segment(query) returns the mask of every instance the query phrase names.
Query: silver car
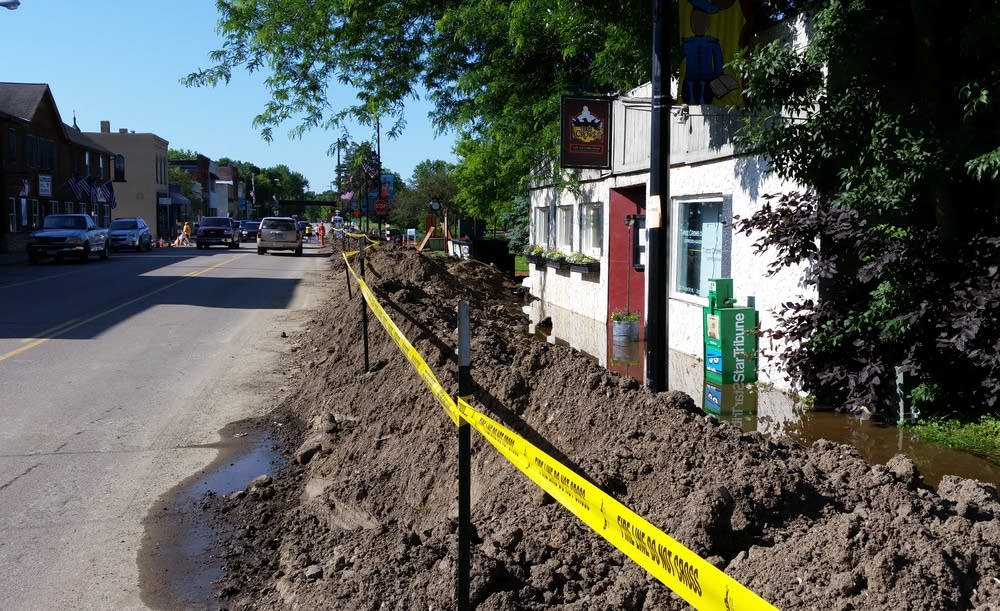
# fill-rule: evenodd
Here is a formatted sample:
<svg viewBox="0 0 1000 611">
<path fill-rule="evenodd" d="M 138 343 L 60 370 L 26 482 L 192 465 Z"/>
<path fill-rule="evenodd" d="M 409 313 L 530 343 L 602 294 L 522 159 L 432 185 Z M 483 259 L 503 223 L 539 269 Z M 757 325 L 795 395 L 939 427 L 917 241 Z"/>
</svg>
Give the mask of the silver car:
<svg viewBox="0 0 1000 611">
<path fill-rule="evenodd" d="M 145 220 L 141 217 L 122 217 L 114 219 L 110 226 L 111 250 L 116 252 L 123 248 L 129 248 L 138 251 L 149 251 L 152 247 L 151 231 Z"/>
<path fill-rule="evenodd" d="M 301 256 L 303 252 L 302 235 L 296 224 L 296 220 L 290 217 L 266 217 L 260 220 L 257 236 L 257 251 L 260 256 L 271 250 L 293 250 L 296 256 Z"/>
</svg>

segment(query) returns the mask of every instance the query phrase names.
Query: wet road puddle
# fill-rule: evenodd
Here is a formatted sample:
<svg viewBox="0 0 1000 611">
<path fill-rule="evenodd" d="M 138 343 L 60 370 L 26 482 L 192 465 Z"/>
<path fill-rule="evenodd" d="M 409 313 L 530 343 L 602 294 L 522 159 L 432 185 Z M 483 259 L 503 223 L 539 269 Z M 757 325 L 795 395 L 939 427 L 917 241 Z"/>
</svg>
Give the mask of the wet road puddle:
<svg viewBox="0 0 1000 611">
<path fill-rule="evenodd" d="M 221 431 L 222 441 L 201 447 L 218 449 L 219 453 L 210 465 L 166 493 L 155 503 L 144 521 L 145 533 L 138 555 L 140 595 L 143 602 L 151 608 L 219 609 L 220 605 L 215 584 L 223 575 L 224 560 L 217 551 L 217 542 L 224 533 L 214 524 L 212 512 L 205 500 L 206 493 L 224 496 L 245 488 L 253 478 L 263 474 L 273 475 L 283 460 L 268 434 L 248 431 L 247 423 L 230 425 Z"/>
</svg>

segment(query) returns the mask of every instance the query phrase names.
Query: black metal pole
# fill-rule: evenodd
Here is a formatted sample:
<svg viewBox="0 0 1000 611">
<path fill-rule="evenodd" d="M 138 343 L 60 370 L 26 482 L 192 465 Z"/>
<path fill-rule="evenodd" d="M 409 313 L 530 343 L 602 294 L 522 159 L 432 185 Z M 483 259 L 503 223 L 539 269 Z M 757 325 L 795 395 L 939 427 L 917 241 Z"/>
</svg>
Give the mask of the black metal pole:
<svg viewBox="0 0 1000 611">
<path fill-rule="evenodd" d="M 470 580 L 471 558 L 470 546 L 471 532 L 471 435 L 469 423 L 464 420 L 460 420 L 457 433 L 459 454 L 458 469 L 458 554 L 456 586 L 456 608 L 460 611 L 471 609 L 470 600 Z M 469 303 L 466 299 L 458 303 L 458 396 L 468 401 L 471 397 L 472 387 L 470 370 L 471 366 L 470 348 Z"/>
<path fill-rule="evenodd" d="M 364 295 L 359 292 L 364 352 L 364 371 L 366 374 L 369 370 L 368 320 L 367 311 Z M 365 274 L 364 255 L 365 257 L 365 239 L 359 238 L 359 266 L 361 279 L 364 280 Z"/>
<path fill-rule="evenodd" d="M 350 299 L 354 298 L 353 297 L 351 285 L 352 285 L 351 280 L 351 276 L 349 268 L 349 263 L 345 261 L 345 273 L 346 277 L 348 294 Z"/>
<path fill-rule="evenodd" d="M 377 194 L 376 201 L 382 200 L 382 182 L 381 178 L 382 174 L 382 170 L 380 146 L 380 122 L 378 118 L 376 121 L 376 192 Z M 380 240 L 384 235 L 382 230 L 383 226 L 383 215 L 377 215 L 378 223 L 378 233 Z"/>
<path fill-rule="evenodd" d="M 645 385 L 655 392 L 667 390 L 669 384 L 667 369 L 669 328 L 667 283 L 669 264 L 667 245 L 669 241 L 669 166 L 670 132 L 669 114 L 672 103 L 669 91 L 669 73 L 668 30 L 665 15 L 670 3 L 665 0 L 653 0 L 651 135 L 649 197 L 646 208 L 647 251 L 646 332 L 646 362 Z"/>
</svg>

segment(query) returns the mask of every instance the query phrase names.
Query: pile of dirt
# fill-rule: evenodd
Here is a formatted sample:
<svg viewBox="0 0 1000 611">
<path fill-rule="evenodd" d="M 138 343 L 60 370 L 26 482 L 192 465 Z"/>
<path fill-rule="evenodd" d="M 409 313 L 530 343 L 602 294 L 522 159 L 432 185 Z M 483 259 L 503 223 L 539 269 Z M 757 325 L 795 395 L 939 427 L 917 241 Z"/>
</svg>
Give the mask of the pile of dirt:
<svg viewBox="0 0 1000 611">
<path fill-rule="evenodd" d="M 947 476 L 936 492 L 924 484 L 914 465 L 901 455 L 880 466 L 869 466 L 852 447 L 821 441 L 808 448 L 742 431 L 704 416 L 686 394 L 650 392 L 636 382 L 607 371 L 574 350 L 529 339 L 514 287 L 487 265 L 383 247 L 366 260 L 366 278 L 387 311 L 450 392 L 456 392 L 456 305 L 462 299 L 471 302 L 474 404 L 572 468 L 776 606 L 786 609 L 993 609 L 1000 598 L 1000 502 L 993 486 Z M 289 465 L 242 493 L 216 500 L 219 516 L 233 527 L 234 537 L 223 544 L 227 572 L 221 584 L 225 603 L 242 608 L 429 609 L 454 607 L 457 431 L 378 322 L 370 317 L 369 370 L 365 372 L 358 292 L 349 297 L 343 264 L 336 253 L 331 260 L 329 299 L 302 334 L 291 338 L 296 348 L 288 365 L 290 392 L 262 426 L 273 426 L 288 450 Z M 682 609 L 688 605 L 539 490 L 473 431 L 473 602 L 481 609 L 591 608 Z"/>
</svg>

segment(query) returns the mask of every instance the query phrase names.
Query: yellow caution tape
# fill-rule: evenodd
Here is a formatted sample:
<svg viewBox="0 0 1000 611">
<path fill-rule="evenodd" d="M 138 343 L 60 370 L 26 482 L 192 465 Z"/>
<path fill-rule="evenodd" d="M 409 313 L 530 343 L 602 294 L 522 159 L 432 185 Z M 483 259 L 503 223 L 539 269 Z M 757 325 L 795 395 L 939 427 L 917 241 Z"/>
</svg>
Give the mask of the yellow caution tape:
<svg viewBox="0 0 1000 611">
<path fill-rule="evenodd" d="M 675 540 L 579 475 L 539 449 L 505 426 L 475 409 L 461 396 L 456 403 L 442 387 L 422 357 L 412 346 L 384 310 L 370 289 L 348 264 L 368 305 L 456 425 L 464 420 L 479 432 L 519 470 L 596 532 L 697 609 L 716 609 L 728 611 L 757 610 L 775 610 L 774 606 Z"/>
<path fill-rule="evenodd" d="M 349 263 L 347 267 L 358 283 L 360 291 L 369 307 L 422 379 L 456 425 L 460 422 L 456 404 L 452 398 L 439 382 L 422 357 L 409 342 L 384 310 L 374 294 L 364 281 L 359 277 Z M 348 263 L 345 254 L 345 263 Z"/>
<path fill-rule="evenodd" d="M 775 608 L 750 590 L 718 569 L 595 486 L 503 425 L 475 409 L 459 397 L 458 406 L 459 413 L 518 469 L 591 528 L 697 609 L 753 610 L 770 610 Z"/>
</svg>

